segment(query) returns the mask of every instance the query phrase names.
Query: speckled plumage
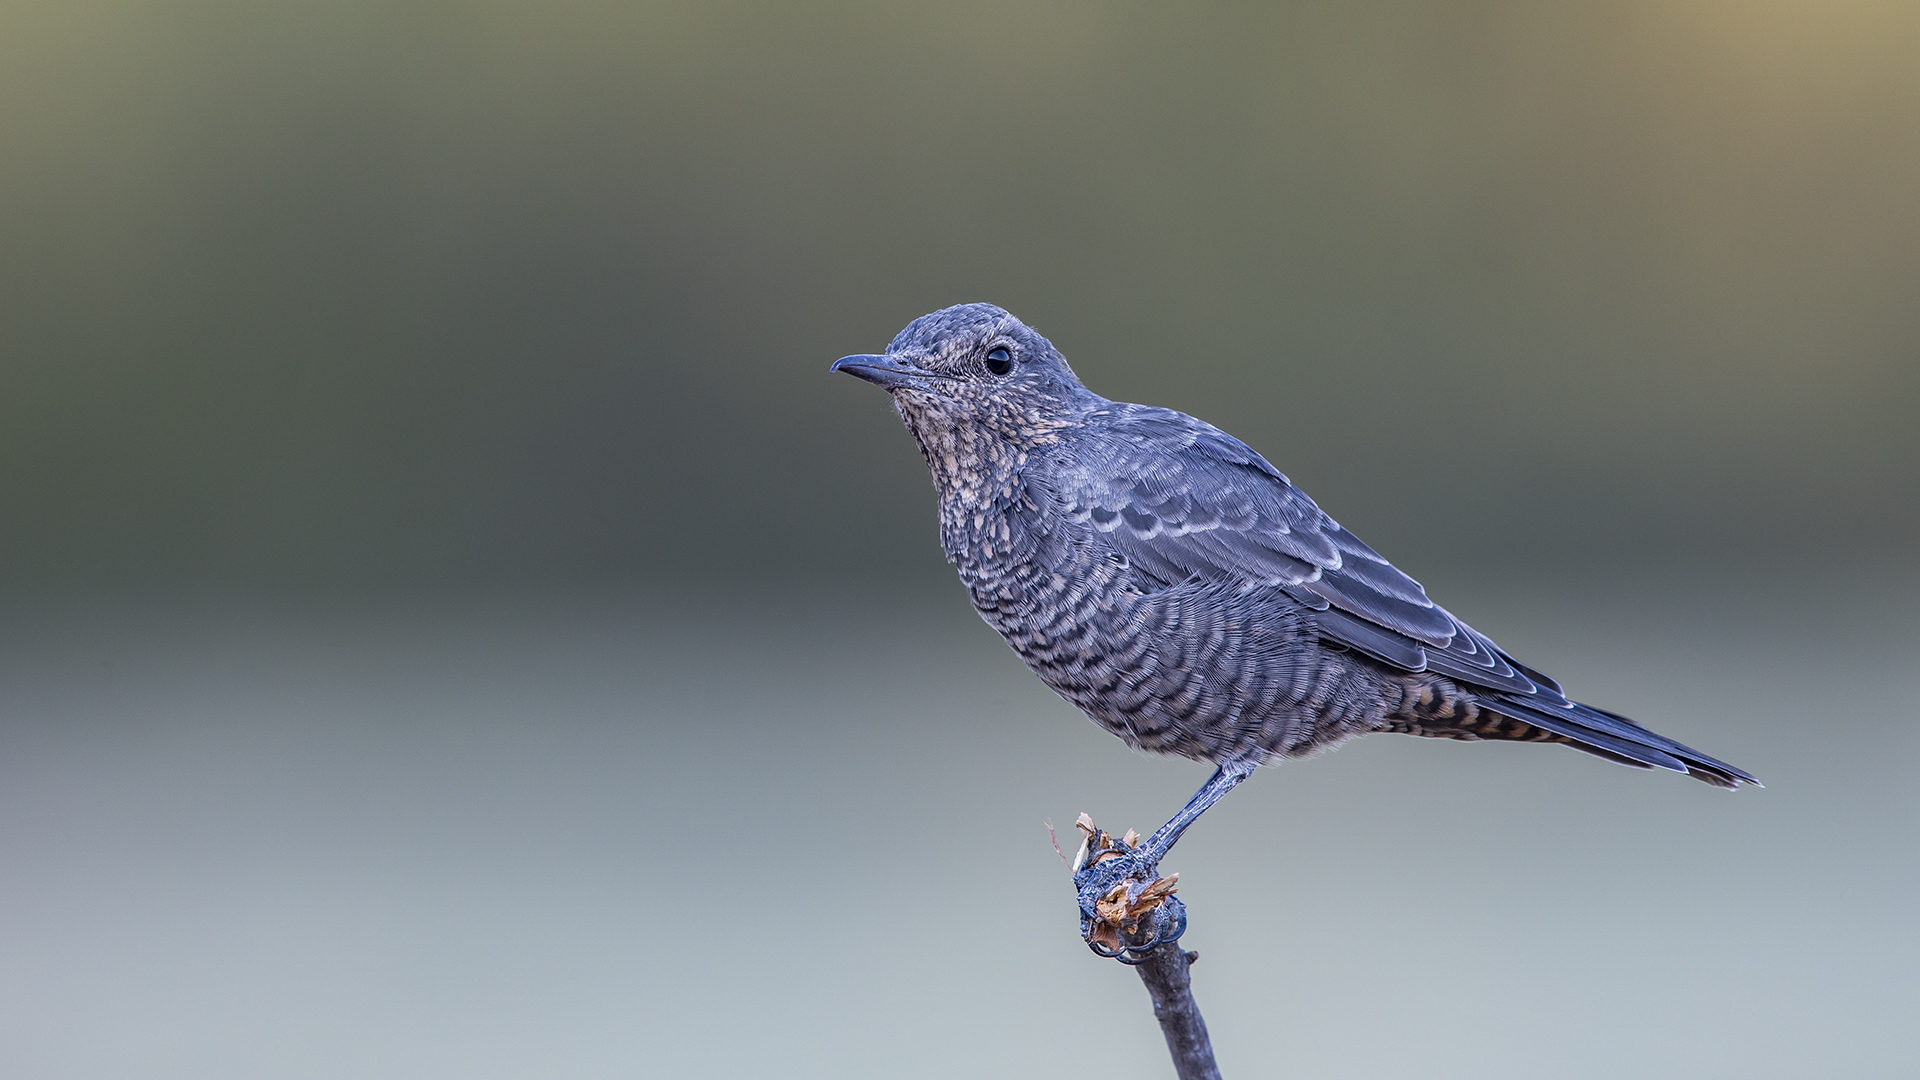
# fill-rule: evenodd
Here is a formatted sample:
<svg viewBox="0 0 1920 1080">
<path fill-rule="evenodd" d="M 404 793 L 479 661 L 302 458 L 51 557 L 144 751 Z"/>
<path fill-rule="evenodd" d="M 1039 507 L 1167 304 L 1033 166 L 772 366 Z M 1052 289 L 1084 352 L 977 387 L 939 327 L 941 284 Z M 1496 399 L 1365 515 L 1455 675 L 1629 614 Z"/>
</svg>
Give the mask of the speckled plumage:
<svg viewBox="0 0 1920 1080">
<path fill-rule="evenodd" d="M 1212 425 L 1171 410 L 1108 401 L 1086 389 L 1047 340 L 998 307 L 970 303 L 914 320 L 880 356 L 847 357 L 834 366 L 886 387 L 925 458 L 938 494 L 941 541 L 981 615 L 1049 686 L 1112 733 L 1142 749 L 1235 766 L 1307 755 L 1374 731 L 1449 738 L 1560 742 L 1625 764 L 1673 769 L 1726 788 L 1754 778 L 1616 715 L 1568 700 L 1555 682 L 1523 665 L 1428 599 L 1423 589 L 1338 525 L 1258 454 Z"/>
</svg>

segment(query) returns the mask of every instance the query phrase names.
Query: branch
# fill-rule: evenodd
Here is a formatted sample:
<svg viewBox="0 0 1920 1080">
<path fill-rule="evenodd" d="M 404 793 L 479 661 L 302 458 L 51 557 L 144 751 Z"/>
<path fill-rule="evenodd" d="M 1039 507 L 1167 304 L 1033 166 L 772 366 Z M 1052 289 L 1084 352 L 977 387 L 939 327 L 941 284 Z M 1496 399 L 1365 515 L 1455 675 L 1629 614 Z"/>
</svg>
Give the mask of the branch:
<svg viewBox="0 0 1920 1080">
<path fill-rule="evenodd" d="M 1161 945 L 1135 967 L 1152 1000 L 1155 1017 L 1159 1022 L 1179 1080 L 1220 1080 L 1206 1025 L 1191 994 L 1190 967 L 1198 958 L 1198 953 L 1183 951 L 1175 943 Z"/>
<path fill-rule="evenodd" d="M 1120 840 L 1097 828 L 1084 812 L 1075 823 L 1084 839 L 1070 869 L 1082 908 L 1082 937 L 1096 954 L 1112 958 L 1136 968 L 1149 994 L 1179 1080 L 1220 1080 L 1206 1026 L 1191 993 L 1190 968 L 1199 954 L 1182 950 L 1177 943 L 1188 923 L 1184 904 L 1175 895 L 1178 875 L 1159 878 L 1154 867 L 1132 857 L 1139 839 L 1131 829 Z"/>
</svg>

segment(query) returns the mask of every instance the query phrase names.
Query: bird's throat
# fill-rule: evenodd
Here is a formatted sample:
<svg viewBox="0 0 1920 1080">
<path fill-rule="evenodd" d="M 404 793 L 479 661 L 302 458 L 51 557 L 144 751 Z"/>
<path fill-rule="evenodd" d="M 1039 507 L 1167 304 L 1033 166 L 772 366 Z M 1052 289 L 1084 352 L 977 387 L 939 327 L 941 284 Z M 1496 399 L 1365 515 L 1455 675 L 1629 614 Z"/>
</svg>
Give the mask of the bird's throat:
<svg viewBox="0 0 1920 1080">
<path fill-rule="evenodd" d="M 918 443 L 939 499 L 942 544 L 950 560 L 958 564 L 1011 557 L 1019 537 L 1014 518 L 1022 511 L 1038 510 L 1028 499 L 1022 473 L 1030 454 L 1000 433 L 943 410 L 922 407 L 896 397 L 902 417 Z"/>
</svg>

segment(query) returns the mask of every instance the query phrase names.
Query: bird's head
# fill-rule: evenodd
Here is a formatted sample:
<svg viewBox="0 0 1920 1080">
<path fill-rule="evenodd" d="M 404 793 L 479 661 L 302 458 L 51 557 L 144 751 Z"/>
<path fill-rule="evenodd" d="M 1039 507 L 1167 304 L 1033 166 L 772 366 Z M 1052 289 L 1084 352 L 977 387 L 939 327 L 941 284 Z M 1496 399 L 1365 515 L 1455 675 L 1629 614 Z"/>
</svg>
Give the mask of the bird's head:
<svg viewBox="0 0 1920 1080">
<path fill-rule="evenodd" d="M 968 436 L 991 434 L 1017 446 L 1030 447 L 1050 440 L 1058 430 L 1071 422 L 1089 395 L 1051 343 L 1006 311 L 990 304 L 978 303 L 948 307 L 916 319 L 897 335 L 884 354 L 847 355 L 830 367 L 881 386 L 890 393 L 903 420 L 924 446 L 975 442 Z"/>
</svg>

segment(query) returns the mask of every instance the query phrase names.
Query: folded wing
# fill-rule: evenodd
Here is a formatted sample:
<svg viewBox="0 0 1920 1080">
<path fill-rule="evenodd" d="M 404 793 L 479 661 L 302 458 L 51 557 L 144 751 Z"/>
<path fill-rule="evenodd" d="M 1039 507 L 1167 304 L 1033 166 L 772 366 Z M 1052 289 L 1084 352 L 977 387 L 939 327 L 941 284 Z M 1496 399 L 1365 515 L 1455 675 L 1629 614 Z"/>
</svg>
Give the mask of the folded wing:
<svg viewBox="0 0 1920 1080">
<path fill-rule="evenodd" d="M 1408 672 L 1434 671 L 1485 692 L 1484 705 L 1630 763 L 1687 772 L 1724 787 L 1754 778 L 1613 714 L 1568 700 L 1556 682 L 1520 663 L 1429 598 L 1422 587 L 1338 524 L 1267 461 L 1228 434 L 1184 414 L 1141 406 L 1115 405 L 1106 417 L 1100 446 L 1083 448 L 1081 469 L 1063 478 L 1068 514 L 1104 534 L 1148 588 L 1165 588 L 1192 579 L 1237 583 L 1247 590 L 1279 589 L 1314 611 L 1321 636 Z"/>
</svg>

